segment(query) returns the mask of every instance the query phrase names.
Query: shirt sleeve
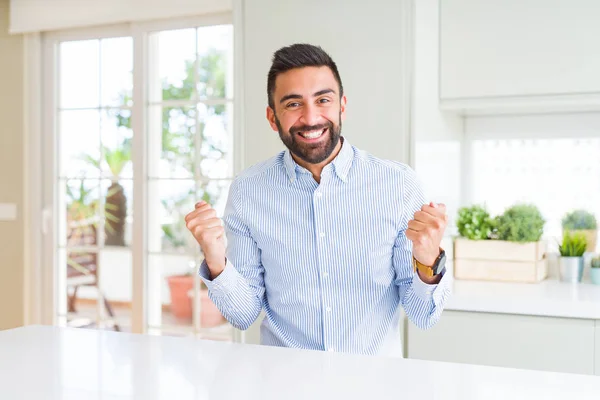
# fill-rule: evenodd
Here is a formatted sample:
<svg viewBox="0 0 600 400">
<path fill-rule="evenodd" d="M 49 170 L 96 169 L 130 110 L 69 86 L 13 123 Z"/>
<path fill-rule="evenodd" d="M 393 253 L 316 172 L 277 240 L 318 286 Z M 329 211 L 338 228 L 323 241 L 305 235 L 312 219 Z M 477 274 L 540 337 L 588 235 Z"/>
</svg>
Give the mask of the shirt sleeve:
<svg viewBox="0 0 600 400">
<path fill-rule="evenodd" d="M 408 169 L 404 176 L 402 188 L 402 202 L 403 212 L 399 232 L 393 250 L 393 264 L 396 275 L 395 283 L 398 288 L 401 303 L 409 320 L 422 329 L 428 329 L 437 323 L 442 313 L 445 304 L 451 293 L 452 279 L 449 273 L 444 273 L 438 284 L 425 284 L 414 270 L 412 260 L 412 242 L 405 236 L 409 221 L 414 218 L 414 213 L 420 209 L 424 204 L 429 203 L 425 199 L 422 187 L 413 169 Z"/>
<path fill-rule="evenodd" d="M 258 317 L 262 308 L 265 293 L 264 280 L 264 269 L 261 262 L 260 250 L 251 235 L 243 216 L 243 204 L 238 180 L 231 185 L 223 219 L 227 245 L 226 255 L 227 259 L 225 269 L 215 279 L 211 280 L 208 266 L 204 260 L 198 272 L 201 279 L 206 285 L 209 291 L 209 296 L 225 318 L 235 327 L 242 330 L 248 329 Z"/>
</svg>

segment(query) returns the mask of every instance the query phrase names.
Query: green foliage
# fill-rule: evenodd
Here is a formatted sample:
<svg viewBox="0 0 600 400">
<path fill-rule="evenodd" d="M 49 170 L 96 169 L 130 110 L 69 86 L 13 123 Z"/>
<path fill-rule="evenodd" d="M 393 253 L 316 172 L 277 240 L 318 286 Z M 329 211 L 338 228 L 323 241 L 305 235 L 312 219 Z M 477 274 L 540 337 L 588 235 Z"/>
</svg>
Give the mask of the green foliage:
<svg viewBox="0 0 600 400">
<path fill-rule="evenodd" d="M 591 213 L 585 210 L 579 209 L 570 212 L 565 215 L 562 220 L 562 226 L 564 230 L 593 230 L 597 228 L 597 222 L 595 216 Z"/>
<path fill-rule="evenodd" d="M 497 225 L 498 239 L 508 241 L 524 243 L 525 242 L 534 242 L 539 241 L 543 233 L 543 229 L 545 221 L 537 207 L 531 204 L 516 204 L 505 211 L 497 220 Z"/>
<path fill-rule="evenodd" d="M 562 257 L 581 257 L 585 252 L 587 244 L 587 240 L 585 235 L 579 232 L 574 232 L 566 231 L 563 236 L 562 244 L 559 244 L 559 251 Z"/>
<path fill-rule="evenodd" d="M 495 226 L 495 220 L 491 218 L 485 207 L 478 205 L 472 205 L 474 206 L 460 208 L 458 212 L 457 226 L 460 236 L 472 240 L 483 240 L 490 239 Z"/>
<path fill-rule="evenodd" d="M 591 260 L 591 267 L 594 268 L 599 268 L 600 270 L 600 255 Z"/>
</svg>

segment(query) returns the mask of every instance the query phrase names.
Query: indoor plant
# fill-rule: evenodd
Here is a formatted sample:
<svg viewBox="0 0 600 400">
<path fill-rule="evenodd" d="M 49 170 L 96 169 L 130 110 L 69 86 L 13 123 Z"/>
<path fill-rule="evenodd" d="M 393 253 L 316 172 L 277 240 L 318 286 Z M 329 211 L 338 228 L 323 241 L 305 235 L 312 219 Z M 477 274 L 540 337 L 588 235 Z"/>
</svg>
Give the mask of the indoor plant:
<svg viewBox="0 0 600 400">
<path fill-rule="evenodd" d="M 576 283 L 581 281 L 583 273 L 584 263 L 583 255 L 586 251 L 587 241 L 586 236 L 580 232 L 565 231 L 562 242 L 559 246 L 559 251 L 560 255 L 559 260 L 559 277 L 561 281 Z"/>
<path fill-rule="evenodd" d="M 591 213 L 582 209 L 577 209 L 565 214 L 562 220 L 562 225 L 563 231 L 581 231 L 586 236 L 587 242 L 586 251 L 594 252 L 596 248 L 597 238 L 597 222 L 595 216 Z"/>
<path fill-rule="evenodd" d="M 494 229 L 495 221 L 484 206 L 478 205 L 474 205 L 469 207 L 463 207 L 458 210 L 457 227 L 460 236 L 470 240 L 485 240 L 491 238 Z"/>
<path fill-rule="evenodd" d="M 547 277 L 547 265 L 545 257 L 546 245 L 541 239 L 545 220 L 536 206 L 529 204 L 517 204 L 505 210 L 502 215 L 492 218 L 483 206 L 464 207 L 460 209 L 457 224 L 460 237 L 454 239 L 454 274 L 457 279 L 465 279 L 522 282 L 539 282 Z"/>
<path fill-rule="evenodd" d="M 597 255 L 596 257 L 592 259 L 591 264 L 591 266 L 590 275 L 592 283 L 599 285 L 600 285 L 600 255 Z"/>
<path fill-rule="evenodd" d="M 531 204 L 518 204 L 509 208 L 501 215 L 497 218 L 497 229 L 498 239 L 507 241 L 523 243 L 532 242 L 536 242 L 540 240 L 543 233 L 543 229 L 545 221 L 537 207 Z"/>
</svg>

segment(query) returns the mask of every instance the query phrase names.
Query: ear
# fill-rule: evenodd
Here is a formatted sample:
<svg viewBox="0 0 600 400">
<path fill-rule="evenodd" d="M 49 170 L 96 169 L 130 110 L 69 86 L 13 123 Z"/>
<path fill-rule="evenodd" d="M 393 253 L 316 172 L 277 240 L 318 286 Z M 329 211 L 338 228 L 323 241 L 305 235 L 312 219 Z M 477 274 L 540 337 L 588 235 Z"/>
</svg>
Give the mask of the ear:
<svg viewBox="0 0 600 400">
<path fill-rule="evenodd" d="M 278 131 L 278 129 L 277 125 L 275 121 L 275 111 L 269 106 L 267 106 L 266 111 L 266 117 L 269 123 L 274 131 Z"/>
<path fill-rule="evenodd" d="M 345 119 L 346 106 L 347 100 L 345 95 L 343 96 L 342 97 L 340 103 L 340 108 L 341 118 L 343 122 Z"/>
</svg>

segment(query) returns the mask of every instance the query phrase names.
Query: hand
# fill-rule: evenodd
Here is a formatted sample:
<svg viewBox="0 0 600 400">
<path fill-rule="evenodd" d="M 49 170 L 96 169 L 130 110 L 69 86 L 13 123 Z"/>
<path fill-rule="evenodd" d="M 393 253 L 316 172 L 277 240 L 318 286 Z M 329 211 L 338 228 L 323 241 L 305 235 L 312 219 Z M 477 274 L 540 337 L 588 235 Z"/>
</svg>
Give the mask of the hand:
<svg viewBox="0 0 600 400">
<path fill-rule="evenodd" d="M 414 219 L 408 222 L 408 228 L 406 232 L 407 238 L 413 242 L 413 256 L 421 263 L 428 266 L 433 266 L 440 252 L 440 245 L 447 223 L 446 206 L 443 204 L 436 204 L 432 202 L 427 205 L 423 205 L 419 211 L 415 212 Z"/>
<path fill-rule="evenodd" d="M 217 216 L 216 212 L 208 203 L 201 201 L 195 205 L 195 210 L 186 215 L 185 219 L 187 228 L 192 234 L 201 247 L 202 251 L 204 255 L 213 279 L 217 276 L 224 270 L 226 262 L 226 255 L 224 239 L 224 229 L 220 220 Z"/>
</svg>

